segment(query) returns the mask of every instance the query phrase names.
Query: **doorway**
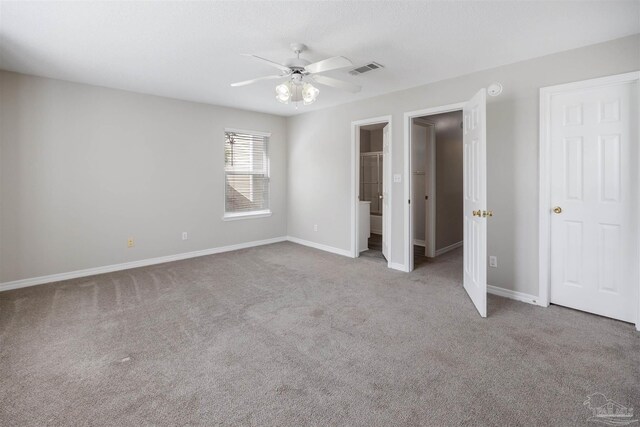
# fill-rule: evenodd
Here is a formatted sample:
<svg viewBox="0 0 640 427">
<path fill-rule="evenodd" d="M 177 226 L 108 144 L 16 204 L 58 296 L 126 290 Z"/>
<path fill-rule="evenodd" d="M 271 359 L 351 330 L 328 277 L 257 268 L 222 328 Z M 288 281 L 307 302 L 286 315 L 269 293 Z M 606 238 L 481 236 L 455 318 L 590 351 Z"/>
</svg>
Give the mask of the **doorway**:
<svg viewBox="0 0 640 427">
<path fill-rule="evenodd" d="M 359 207 L 360 211 L 360 237 L 359 251 L 362 256 L 384 259 L 382 240 L 383 230 L 383 208 L 384 178 L 383 174 L 384 158 L 383 145 L 384 129 L 389 123 L 377 123 L 379 124 L 365 125 L 360 127 Z"/>
<path fill-rule="evenodd" d="M 412 181 L 412 135 L 411 128 L 415 118 L 462 110 L 463 194 L 463 205 L 462 214 L 463 222 L 462 285 L 481 317 L 487 317 L 487 219 L 494 214 L 487 209 L 486 139 L 486 127 L 487 123 L 486 106 L 487 91 L 483 88 L 466 102 L 405 113 L 404 117 L 405 129 L 404 151 L 405 193 L 407 200 L 405 207 L 405 225 L 404 229 L 405 243 L 405 271 L 410 272 L 414 269 L 414 249 L 413 234 L 414 218 L 411 200 L 413 194 Z"/>
<path fill-rule="evenodd" d="M 639 72 L 572 83 L 541 89 L 540 212 L 540 256 L 541 298 L 543 305 L 556 304 L 628 322 L 636 322 L 636 327 L 640 329 L 640 273 L 639 268 L 640 226 L 638 217 L 640 148 L 638 144 L 638 98 L 640 94 Z"/>
<path fill-rule="evenodd" d="M 451 261 L 458 258 L 462 268 L 463 224 L 463 143 L 462 110 L 412 118 L 411 129 L 411 154 L 412 222 L 412 234 L 414 253 L 414 269 L 449 252 L 456 252 L 447 257 Z"/>
<path fill-rule="evenodd" d="M 366 256 L 386 262 L 389 267 L 391 263 L 391 176 L 391 116 L 375 118 L 352 122 L 352 194 L 354 202 L 352 209 L 352 222 L 354 231 L 352 235 L 352 257 Z"/>
</svg>

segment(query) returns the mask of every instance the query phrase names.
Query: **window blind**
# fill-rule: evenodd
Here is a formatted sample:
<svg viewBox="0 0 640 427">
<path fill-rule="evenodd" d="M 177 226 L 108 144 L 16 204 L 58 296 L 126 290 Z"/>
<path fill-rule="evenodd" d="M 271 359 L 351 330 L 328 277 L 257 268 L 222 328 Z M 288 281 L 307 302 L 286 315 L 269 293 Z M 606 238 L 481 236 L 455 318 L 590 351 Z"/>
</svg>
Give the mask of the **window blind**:
<svg viewBox="0 0 640 427">
<path fill-rule="evenodd" d="M 269 181 L 268 136 L 226 131 L 225 136 L 225 215 L 269 212 Z"/>
</svg>

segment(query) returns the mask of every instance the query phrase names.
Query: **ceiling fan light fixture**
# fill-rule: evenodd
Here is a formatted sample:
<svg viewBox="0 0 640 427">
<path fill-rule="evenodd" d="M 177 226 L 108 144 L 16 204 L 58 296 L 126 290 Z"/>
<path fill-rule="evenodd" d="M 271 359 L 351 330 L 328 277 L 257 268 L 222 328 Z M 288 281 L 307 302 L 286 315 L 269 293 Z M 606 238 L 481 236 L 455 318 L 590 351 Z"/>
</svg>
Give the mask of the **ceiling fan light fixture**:
<svg viewBox="0 0 640 427">
<path fill-rule="evenodd" d="M 291 81 L 286 82 L 279 85 L 275 87 L 276 93 L 276 99 L 280 102 L 284 104 L 288 104 L 291 100 L 292 94 Z"/>
<path fill-rule="evenodd" d="M 297 109 L 299 101 L 308 106 L 316 101 L 320 91 L 313 85 L 305 80 L 310 79 L 319 84 L 355 93 L 360 91 L 361 86 L 321 74 L 330 71 L 352 66 L 354 64 L 348 59 L 341 56 L 332 57 L 312 63 L 300 57 L 300 53 L 306 50 L 306 46 L 299 43 L 290 45 L 297 57 L 286 60 L 283 64 L 255 55 L 246 55 L 280 70 L 280 74 L 255 78 L 250 80 L 231 83 L 232 87 L 240 87 L 266 80 L 286 78 L 287 81 L 277 85 L 275 89 L 277 101 L 284 104 L 294 103 Z"/>
<path fill-rule="evenodd" d="M 319 93 L 319 89 L 318 89 L 309 83 L 304 83 L 303 87 L 302 88 L 302 94 L 303 104 L 306 105 L 313 104 L 311 103 L 315 102 Z"/>
</svg>

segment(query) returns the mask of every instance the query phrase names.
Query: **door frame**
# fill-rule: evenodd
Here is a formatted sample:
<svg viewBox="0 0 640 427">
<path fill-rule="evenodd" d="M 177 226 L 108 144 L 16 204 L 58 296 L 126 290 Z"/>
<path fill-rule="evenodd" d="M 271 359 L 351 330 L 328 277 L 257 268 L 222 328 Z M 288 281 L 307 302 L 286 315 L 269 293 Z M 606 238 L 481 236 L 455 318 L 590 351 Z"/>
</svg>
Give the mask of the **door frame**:
<svg viewBox="0 0 640 427">
<path fill-rule="evenodd" d="M 393 139 L 392 114 L 391 115 L 369 118 L 351 122 L 351 214 L 351 256 L 355 258 L 359 257 L 358 237 L 359 231 L 359 226 L 358 211 L 359 201 L 358 197 L 360 181 L 360 127 L 368 125 L 387 123 L 389 127 L 389 164 L 392 165 Z M 389 209 L 382 219 L 385 223 L 383 228 L 386 235 L 386 240 L 388 248 L 388 254 L 387 265 L 391 269 L 392 249 L 392 235 L 391 220 L 393 205 L 392 206 L 393 194 L 392 167 L 383 170 L 383 182 L 388 179 L 389 189 Z"/>
<path fill-rule="evenodd" d="M 466 102 L 457 103 L 407 112 L 404 113 L 404 192 L 406 203 L 404 203 L 404 238 L 405 243 L 404 254 L 404 272 L 413 272 L 414 264 L 413 231 L 413 220 L 412 207 L 410 203 L 411 197 L 413 193 L 411 165 L 412 161 L 411 151 L 412 143 L 411 139 L 412 135 L 411 128 L 412 122 L 414 118 L 433 115 L 455 111 L 462 111 Z"/>
<path fill-rule="evenodd" d="M 425 203 L 425 214 L 428 211 L 425 229 L 425 256 L 434 258 L 436 255 L 436 197 L 436 124 L 420 118 L 414 118 L 412 124 L 419 126 L 425 127 L 430 134 L 429 142 L 426 147 L 426 152 L 429 154 L 428 159 L 428 171 L 425 171 L 425 178 L 428 176 L 429 187 L 425 186 L 427 193 L 430 197 Z M 411 142 L 411 150 L 413 147 L 413 139 Z M 412 224 L 412 231 L 414 226 L 416 224 Z M 413 179 L 413 172 L 410 179 Z M 412 218 L 412 220 L 417 220 L 417 218 Z M 413 192 L 413 181 L 412 184 L 411 182 Z"/>
<path fill-rule="evenodd" d="M 640 71 L 633 72 L 545 87 L 540 89 L 540 100 L 539 155 L 539 163 L 538 167 L 539 181 L 539 305 L 546 307 L 550 306 L 551 271 L 551 217 L 550 213 L 552 205 L 551 196 L 551 142 L 550 138 L 551 126 L 551 99 L 555 95 L 576 90 L 637 82 L 636 108 L 640 111 Z M 636 329 L 640 331 L 640 280 L 637 287 L 636 320 Z M 639 173 L 636 197 L 636 205 L 640 204 L 640 175 Z M 640 123 L 638 123 L 636 139 L 636 145 L 640 140 Z M 636 162 L 636 167 L 640 165 L 640 149 L 639 147 Z M 640 230 L 637 235 L 638 247 L 640 248 Z M 638 260 L 640 265 L 640 254 Z"/>
</svg>

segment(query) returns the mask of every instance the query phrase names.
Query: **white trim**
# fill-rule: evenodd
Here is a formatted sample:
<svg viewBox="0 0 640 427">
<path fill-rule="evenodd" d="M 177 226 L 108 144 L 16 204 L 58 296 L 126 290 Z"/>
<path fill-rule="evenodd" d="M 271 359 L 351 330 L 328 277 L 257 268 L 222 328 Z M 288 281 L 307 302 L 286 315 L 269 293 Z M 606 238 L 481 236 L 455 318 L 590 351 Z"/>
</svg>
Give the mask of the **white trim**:
<svg viewBox="0 0 640 427">
<path fill-rule="evenodd" d="M 446 253 L 463 246 L 463 240 L 458 242 L 450 245 L 440 249 L 435 250 L 435 255 L 436 257 Z"/>
<path fill-rule="evenodd" d="M 638 81 L 638 100 L 640 100 L 640 71 L 615 75 L 546 87 L 540 89 L 540 104 L 539 151 L 539 263 L 539 305 L 546 307 L 550 304 L 550 255 L 551 235 L 550 214 L 551 210 L 550 171 L 550 163 L 551 159 L 550 152 L 550 129 L 551 99 L 553 95 L 574 90 L 620 84 Z M 636 329 L 640 331 L 640 283 L 638 283 L 638 301 L 636 319 Z M 640 123 L 638 123 L 638 131 L 640 136 Z M 637 240 L 640 242 L 640 232 Z M 640 192 L 638 197 L 640 201 Z"/>
<path fill-rule="evenodd" d="M 398 270 L 403 272 L 407 272 L 405 268 L 406 268 L 404 264 L 392 262 L 389 262 L 389 263 L 388 267 L 392 269 Z"/>
<path fill-rule="evenodd" d="M 383 180 L 389 180 L 389 208 L 387 214 L 382 220 L 386 222 L 387 226 L 382 228 L 387 232 L 386 240 L 388 247 L 388 268 L 394 268 L 391 266 L 392 252 L 392 214 L 393 206 L 392 202 L 393 198 L 393 183 L 392 168 L 393 138 L 392 115 L 377 117 L 359 120 L 351 122 L 351 226 L 351 237 L 350 256 L 356 259 L 359 255 L 358 240 L 359 221 L 357 213 L 358 205 L 360 153 L 360 134 L 359 130 L 361 126 L 383 123 L 388 123 L 389 129 L 389 163 L 390 167 L 383 171 Z"/>
<path fill-rule="evenodd" d="M 524 293 L 490 285 L 487 285 L 487 293 L 515 300 L 535 305 L 541 305 L 538 300 L 536 296 Z"/>
<path fill-rule="evenodd" d="M 412 190 L 411 181 L 411 123 L 414 118 L 419 117 L 455 111 L 461 111 L 466 103 L 462 102 L 442 106 L 413 111 L 404 113 L 404 195 L 407 203 L 404 203 L 404 240 L 405 244 L 404 257 L 404 271 L 409 272 L 413 270 L 414 264 L 414 253 L 412 241 L 413 231 L 411 204 L 407 201 L 411 199 Z"/>
<path fill-rule="evenodd" d="M 414 239 L 413 242 L 414 246 L 418 246 L 425 247 L 425 240 Z"/>
<path fill-rule="evenodd" d="M 276 243 L 286 241 L 287 237 L 284 236 L 262 240 L 242 243 L 225 246 L 190 252 L 116 264 L 74 271 L 18 280 L 2 283 L 0 283 L 0 292 L 4 291 L 66 280 L 125 270 L 192 258 L 237 250 Z"/>
<path fill-rule="evenodd" d="M 322 244 L 306 240 L 291 236 L 287 236 L 286 240 L 298 244 L 309 247 L 328 252 L 348 257 L 352 257 L 352 252 L 349 250 L 342 249 Z"/>
<path fill-rule="evenodd" d="M 247 134 L 265 137 L 271 137 L 272 134 L 270 132 L 258 131 L 248 130 L 233 128 L 225 128 L 224 131 L 227 132 L 238 133 Z"/>
<path fill-rule="evenodd" d="M 273 214 L 270 210 L 262 210 L 260 211 L 247 212 L 239 213 L 227 213 L 222 217 L 223 221 L 232 221 L 245 219 L 249 219 L 269 217 Z"/>
</svg>

